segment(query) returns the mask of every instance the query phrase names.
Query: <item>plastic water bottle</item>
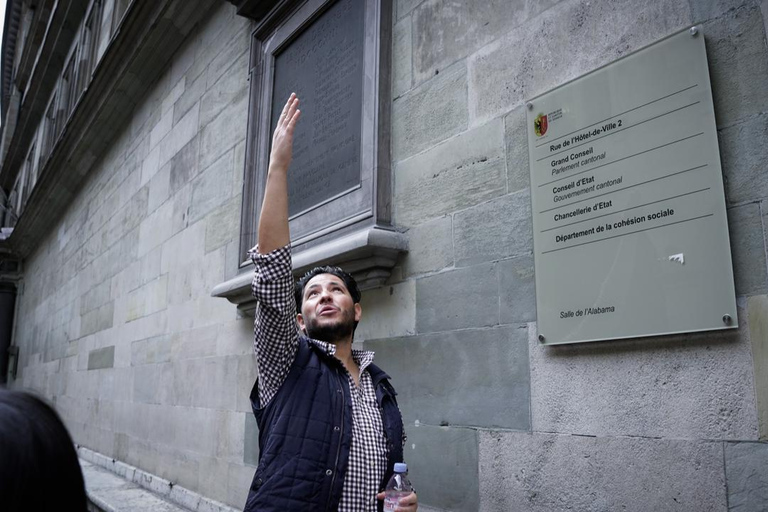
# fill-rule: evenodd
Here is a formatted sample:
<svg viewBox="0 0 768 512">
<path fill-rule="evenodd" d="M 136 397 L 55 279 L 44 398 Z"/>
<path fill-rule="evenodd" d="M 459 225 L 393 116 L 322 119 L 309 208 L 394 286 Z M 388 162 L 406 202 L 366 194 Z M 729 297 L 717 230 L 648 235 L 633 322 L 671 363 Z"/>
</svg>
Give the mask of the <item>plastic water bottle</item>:
<svg viewBox="0 0 768 512">
<path fill-rule="evenodd" d="M 404 463 L 395 463 L 394 468 L 394 473 L 385 487 L 385 495 L 383 508 L 384 512 L 394 512 L 400 499 L 410 494 L 414 490 L 406 475 L 408 466 Z"/>
</svg>

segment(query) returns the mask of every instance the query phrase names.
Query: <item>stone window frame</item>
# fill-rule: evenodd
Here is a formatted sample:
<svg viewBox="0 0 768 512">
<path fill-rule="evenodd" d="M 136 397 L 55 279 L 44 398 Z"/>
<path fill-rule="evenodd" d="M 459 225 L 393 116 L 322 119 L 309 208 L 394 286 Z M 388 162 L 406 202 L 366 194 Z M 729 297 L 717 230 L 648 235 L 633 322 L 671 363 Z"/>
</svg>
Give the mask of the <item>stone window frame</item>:
<svg viewBox="0 0 768 512">
<path fill-rule="evenodd" d="M 407 251 L 407 238 L 393 228 L 391 206 L 392 180 L 390 156 L 392 0 L 354 0 L 364 2 L 363 96 L 361 138 L 361 187 L 370 187 L 366 192 L 369 202 L 363 208 L 350 211 L 338 209 L 331 216 L 324 213 L 344 206 L 343 200 L 356 192 L 346 193 L 311 209 L 309 215 L 333 219 L 330 223 L 302 230 L 304 237 L 291 239 L 294 274 L 299 274 L 316 265 L 330 264 L 342 266 L 354 276 L 363 290 L 380 286 L 387 280 L 400 254 Z M 239 250 L 241 256 L 235 277 L 216 286 L 212 292 L 213 296 L 226 297 L 243 311 L 250 312 L 255 308 L 255 302 L 250 296 L 251 263 L 244 255 L 256 244 L 258 218 L 263 198 L 271 139 L 270 121 L 274 56 L 287 43 L 316 19 L 337 0 L 283 0 L 274 3 L 270 9 L 253 7 L 254 2 L 240 2 L 239 13 L 260 12 L 251 35 L 249 111 L 246 142 Z M 292 234 L 302 218 L 301 213 L 290 220 Z"/>
</svg>

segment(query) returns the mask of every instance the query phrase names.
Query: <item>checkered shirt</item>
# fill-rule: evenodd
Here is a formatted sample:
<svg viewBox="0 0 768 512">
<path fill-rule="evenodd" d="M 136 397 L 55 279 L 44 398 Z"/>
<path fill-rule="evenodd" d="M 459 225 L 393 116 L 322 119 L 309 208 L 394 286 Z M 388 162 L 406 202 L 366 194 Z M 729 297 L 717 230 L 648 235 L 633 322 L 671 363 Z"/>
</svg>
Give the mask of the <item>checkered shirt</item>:
<svg viewBox="0 0 768 512">
<path fill-rule="evenodd" d="M 297 352 L 299 336 L 293 292 L 292 262 L 290 246 L 286 246 L 264 255 L 259 254 L 255 248 L 248 252 L 256 267 L 256 271 L 252 286 L 253 293 L 258 301 L 255 323 L 254 349 L 256 354 L 259 378 L 258 389 L 260 403 L 264 406 L 274 397 L 288 374 Z M 339 509 L 340 512 L 376 511 L 376 496 L 387 465 L 387 443 L 371 377 L 367 369 L 374 359 L 374 352 L 352 349 L 352 356 L 360 368 L 359 386 L 355 385 L 353 377 L 347 373 L 352 401 L 352 441 Z M 332 358 L 335 354 L 335 345 L 314 339 L 308 340 Z"/>
</svg>

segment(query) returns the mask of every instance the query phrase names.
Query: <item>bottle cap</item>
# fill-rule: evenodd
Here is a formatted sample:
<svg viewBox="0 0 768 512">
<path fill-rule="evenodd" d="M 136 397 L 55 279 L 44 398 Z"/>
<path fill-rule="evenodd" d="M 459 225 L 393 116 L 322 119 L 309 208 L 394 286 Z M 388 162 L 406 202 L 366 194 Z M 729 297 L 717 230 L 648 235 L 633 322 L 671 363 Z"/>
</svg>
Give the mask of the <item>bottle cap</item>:
<svg viewBox="0 0 768 512">
<path fill-rule="evenodd" d="M 407 464 L 405 463 L 395 463 L 394 466 L 394 472 L 399 473 L 406 473 L 407 471 Z"/>
</svg>

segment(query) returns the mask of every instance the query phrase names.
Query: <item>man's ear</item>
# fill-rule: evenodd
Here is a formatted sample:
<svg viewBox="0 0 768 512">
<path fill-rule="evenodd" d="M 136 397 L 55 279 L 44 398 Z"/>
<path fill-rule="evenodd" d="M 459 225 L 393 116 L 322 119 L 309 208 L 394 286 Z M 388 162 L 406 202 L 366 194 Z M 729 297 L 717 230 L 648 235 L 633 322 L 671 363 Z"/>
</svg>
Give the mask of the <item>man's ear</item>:
<svg viewBox="0 0 768 512">
<path fill-rule="evenodd" d="M 302 332 L 306 332 L 305 326 L 302 314 L 300 313 L 298 313 L 296 319 L 300 329 Z"/>
<path fill-rule="evenodd" d="M 362 315 L 362 311 L 361 307 L 359 303 L 355 303 L 354 307 L 355 311 L 355 321 L 358 322 L 360 321 Z"/>
</svg>

